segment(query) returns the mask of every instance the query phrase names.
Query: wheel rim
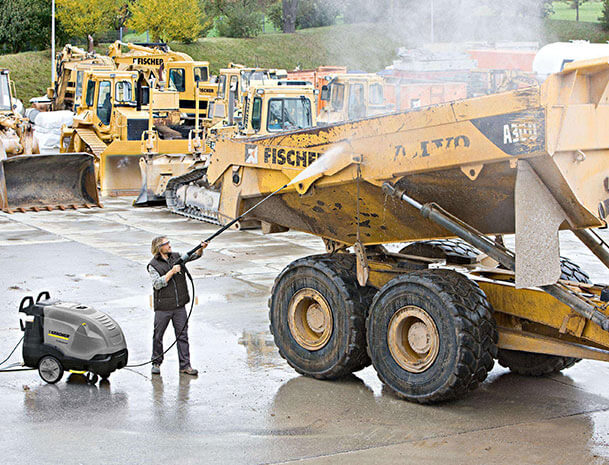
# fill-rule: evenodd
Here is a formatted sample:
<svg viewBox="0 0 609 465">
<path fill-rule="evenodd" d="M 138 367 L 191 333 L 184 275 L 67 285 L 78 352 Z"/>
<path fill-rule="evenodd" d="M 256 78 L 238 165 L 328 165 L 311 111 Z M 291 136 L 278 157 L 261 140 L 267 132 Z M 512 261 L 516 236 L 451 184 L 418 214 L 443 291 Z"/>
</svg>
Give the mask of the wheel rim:
<svg viewBox="0 0 609 465">
<path fill-rule="evenodd" d="M 61 368 L 56 360 L 50 358 L 46 358 L 40 362 L 39 371 L 42 378 L 46 381 L 52 381 L 58 378 Z"/>
<path fill-rule="evenodd" d="M 333 319 L 330 307 L 326 300 L 317 290 L 306 288 L 300 290 L 294 294 L 290 301 L 288 311 L 288 321 L 291 334 L 298 344 L 309 351 L 314 351 L 322 349 L 328 342 L 332 334 L 333 326 Z"/>
<path fill-rule="evenodd" d="M 439 334 L 435 323 L 428 313 L 418 306 L 407 306 L 399 309 L 391 318 L 388 329 L 388 344 L 392 357 L 404 370 L 414 373 L 420 373 L 426 370 L 433 364 L 437 357 L 439 349 Z"/>
</svg>

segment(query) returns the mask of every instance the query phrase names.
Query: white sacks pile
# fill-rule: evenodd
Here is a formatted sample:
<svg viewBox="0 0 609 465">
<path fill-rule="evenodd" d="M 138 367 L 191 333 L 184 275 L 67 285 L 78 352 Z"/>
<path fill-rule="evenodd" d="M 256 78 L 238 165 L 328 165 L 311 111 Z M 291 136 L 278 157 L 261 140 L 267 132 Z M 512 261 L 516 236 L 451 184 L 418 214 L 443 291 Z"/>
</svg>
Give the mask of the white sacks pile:
<svg viewBox="0 0 609 465">
<path fill-rule="evenodd" d="M 48 154 L 59 153 L 60 145 L 61 127 L 64 125 L 71 126 L 73 122 L 73 112 L 66 110 L 62 111 L 40 112 L 35 116 L 32 122 L 34 127 L 34 137 L 38 144 L 40 154 Z"/>
</svg>

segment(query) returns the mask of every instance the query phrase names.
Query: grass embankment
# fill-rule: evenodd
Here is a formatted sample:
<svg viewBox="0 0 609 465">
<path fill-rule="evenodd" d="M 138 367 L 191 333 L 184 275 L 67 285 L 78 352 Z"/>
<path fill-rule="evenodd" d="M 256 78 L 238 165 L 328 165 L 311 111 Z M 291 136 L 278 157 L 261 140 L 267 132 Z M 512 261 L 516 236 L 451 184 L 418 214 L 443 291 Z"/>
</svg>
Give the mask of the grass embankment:
<svg viewBox="0 0 609 465">
<path fill-rule="evenodd" d="M 25 106 L 29 106 L 27 102 L 32 97 L 45 95 L 51 79 L 51 55 L 50 50 L 38 52 L 28 52 L 12 55 L 0 55 L 0 68 L 9 68 L 11 79 L 15 82 L 17 97 L 23 101 Z"/>
<path fill-rule="evenodd" d="M 394 37 L 388 37 L 382 25 L 360 24 L 356 25 L 340 25 L 300 30 L 293 34 L 270 33 L 251 39 L 209 38 L 202 39 L 192 44 L 171 44 L 172 49 L 187 53 L 197 60 L 208 60 L 214 73 L 232 61 L 250 66 L 284 68 L 290 70 L 298 66 L 302 69 L 310 69 L 322 65 L 342 65 L 352 69 L 357 69 L 370 72 L 379 70 L 392 63 L 398 47 L 405 44 Z"/>
<path fill-rule="evenodd" d="M 415 46 L 413 41 L 426 40 L 426 24 L 419 24 L 420 35 L 411 30 L 403 34 L 382 24 L 362 24 L 344 25 L 301 30 L 293 34 L 267 33 L 253 39 L 203 38 L 192 44 L 171 43 L 172 49 L 188 53 L 196 60 L 209 60 L 213 74 L 232 61 L 252 66 L 293 69 L 298 65 L 302 69 L 314 68 L 321 65 L 343 65 L 350 69 L 371 72 L 377 71 L 392 63 L 400 46 Z M 0 68 L 9 68 L 16 84 L 18 96 L 25 102 L 31 97 L 43 95 L 50 81 L 50 51 L 0 56 Z M 527 37 L 509 37 L 509 31 L 504 32 L 505 38 L 497 35 L 491 39 L 482 36 L 483 28 L 467 31 L 462 40 L 534 40 L 543 45 L 548 42 L 587 39 L 593 42 L 607 42 L 609 34 L 601 29 L 599 23 L 567 21 L 544 20 L 545 32 L 529 31 Z M 449 28 L 442 28 L 438 26 L 436 41 L 451 41 Z M 100 45 L 99 50 L 103 52 L 107 47 Z M 499 28 L 487 27 L 488 32 Z"/>
</svg>

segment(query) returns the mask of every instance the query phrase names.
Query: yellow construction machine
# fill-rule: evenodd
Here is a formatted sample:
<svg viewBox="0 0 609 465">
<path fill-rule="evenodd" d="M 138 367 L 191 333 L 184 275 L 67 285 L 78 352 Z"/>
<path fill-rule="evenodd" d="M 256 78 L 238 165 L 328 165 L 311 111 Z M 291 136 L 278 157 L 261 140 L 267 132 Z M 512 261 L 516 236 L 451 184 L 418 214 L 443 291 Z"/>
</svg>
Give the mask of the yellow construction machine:
<svg viewBox="0 0 609 465">
<path fill-rule="evenodd" d="M 201 133 L 197 143 L 189 146 L 192 150 L 190 156 L 178 155 L 169 155 L 153 157 L 143 157 L 141 161 L 143 188 L 135 205 L 147 205 L 153 202 L 165 201 L 168 207 L 172 212 L 200 220 L 220 224 L 226 224 L 230 219 L 222 216 L 218 200 L 217 190 L 209 189 L 205 174 L 214 152 L 215 141 L 222 138 L 248 138 L 312 127 L 316 124 L 316 114 L 315 105 L 317 91 L 309 84 L 302 85 L 294 81 L 270 79 L 262 80 L 249 79 L 247 92 L 243 100 L 242 115 L 233 119 L 232 124 L 228 119 Z M 236 169 L 231 179 L 232 183 L 240 184 L 240 171 Z M 258 222 L 241 222 L 240 227 L 258 225 Z"/>
<path fill-rule="evenodd" d="M 83 90 L 84 98 L 77 109 L 72 127 L 62 129 L 62 153 L 85 152 L 90 153 L 95 157 L 97 165 L 97 175 L 102 195 L 114 196 L 119 195 L 135 195 L 139 192 L 141 184 L 139 160 L 144 153 L 185 153 L 188 149 L 188 140 L 182 138 L 181 134 L 169 127 L 180 123 L 179 96 L 176 91 L 153 91 L 143 84 L 138 73 L 133 71 L 86 71 L 84 75 Z"/>
<path fill-rule="evenodd" d="M 17 106 L 14 89 L 8 70 L 0 70 L 0 210 L 7 212 L 47 209 L 45 210 L 100 206 L 95 182 L 93 158 L 86 154 L 72 154 L 67 156 L 51 155 L 32 155 L 36 150 L 29 121 L 16 112 Z"/>
<path fill-rule="evenodd" d="M 208 61 L 195 61 L 187 54 L 173 51 L 165 44 L 151 44 L 141 45 L 116 41 L 109 47 L 109 56 L 114 62 L 118 70 L 135 70 L 143 73 L 151 87 L 157 87 L 177 91 L 179 95 L 179 108 L 184 117 L 192 120 L 195 116 L 195 104 L 198 93 L 199 107 L 199 113 L 203 119 L 207 117 L 208 102 L 217 95 L 217 84 L 211 81 Z M 126 52 L 121 51 L 123 47 L 127 48 Z"/>
<path fill-rule="evenodd" d="M 353 74 L 347 73 L 326 76 L 327 85 L 322 86 L 320 99 L 327 103 L 320 112 L 318 117 L 319 123 L 325 124 L 357 119 L 390 112 L 394 109 L 384 101 L 383 90 L 383 79 L 376 74 L 364 73 Z"/>
<path fill-rule="evenodd" d="M 558 230 L 569 229 L 608 267 L 609 247 L 592 229 L 606 226 L 609 212 L 609 66 L 606 59 L 568 63 L 562 72 L 551 76 L 540 86 L 327 126 L 256 137 L 219 139 L 204 175 L 208 191 L 219 208 L 219 218 L 236 218 L 267 197 L 247 218 L 264 223 L 266 231 L 300 230 L 323 238 L 329 253 L 301 258 L 288 265 L 276 278 L 269 303 L 271 330 L 281 355 L 297 372 L 323 380 L 347 375 L 372 364 L 383 382 L 403 398 L 422 403 L 438 402 L 465 395 L 484 381 L 495 360 L 519 374 L 540 375 L 565 369 L 583 358 L 609 361 L 609 287 L 593 284 L 577 265 L 560 256 Z M 515 251 L 503 246 L 504 234 L 515 234 Z M 384 244 L 412 242 L 392 253 Z"/>
<path fill-rule="evenodd" d="M 230 63 L 228 67 L 221 69 L 218 78 L 216 95 L 209 104 L 208 116 L 211 127 L 218 124 L 230 126 L 234 124 L 233 120 L 235 116 L 239 117 L 243 111 L 243 105 L 251 87 L 258 85 L 270 85 L 275 82 L 287 80 L 287 71 L 282 69 L 273 69 L 249 68 L 239 64 Z"/>
<path fill-rule="evenodd" d="M 116 67 L 111 57 L 100 55 L 94 52 L 90 53 L 78 47 L 68 44 L 57 54 L 56 63 L 56 77 L 52 87 L 47 88 L 47 96 L 51 101 L 51 110 L 69 110 L 74 111 L 82 96 L 83 78 L 85 71 L 99 70 L 114 70 Z"/>
</svg>

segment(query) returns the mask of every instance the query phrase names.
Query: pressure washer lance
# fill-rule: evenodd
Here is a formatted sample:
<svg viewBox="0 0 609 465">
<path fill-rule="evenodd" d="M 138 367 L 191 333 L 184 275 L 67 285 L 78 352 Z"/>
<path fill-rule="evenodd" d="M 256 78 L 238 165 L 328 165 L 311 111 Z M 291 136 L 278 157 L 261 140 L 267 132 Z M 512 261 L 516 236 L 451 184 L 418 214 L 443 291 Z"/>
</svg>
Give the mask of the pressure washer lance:
<svg viewBox="0 0 609 465">
<path fill-rule="evenodd" d="M 285 184 L 285 185 L 276 190 L 261 200 L 245 212 L 238 217 L 228 223 L 218 230 L 202 242 L 206 243 L 210 242 L 228 229 L 243 218 L 252 211 L 268 199 L 287 187 L 290 184 Z M 187 252 L 182 255 L 179 262 L 176 264 L 182 265 L 188 261 L 194 253 L 196 253 L 201 247 L 200 243 L 199 245 Z"/>
</svg>

